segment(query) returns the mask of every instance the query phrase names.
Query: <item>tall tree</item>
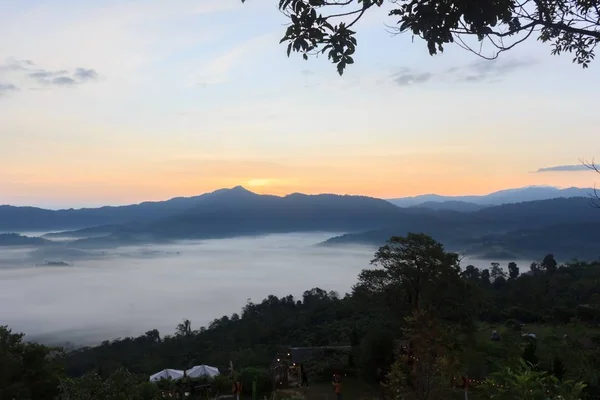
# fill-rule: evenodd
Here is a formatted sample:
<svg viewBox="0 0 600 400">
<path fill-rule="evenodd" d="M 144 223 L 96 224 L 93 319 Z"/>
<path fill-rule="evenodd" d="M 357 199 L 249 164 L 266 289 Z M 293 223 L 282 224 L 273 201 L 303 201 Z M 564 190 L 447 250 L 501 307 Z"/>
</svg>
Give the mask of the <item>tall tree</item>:
<svg viewBox="0 0 600 400">
<path fill-rule="evenodd" d="M 496 262 L 491 262 L 491 268 L 492 266 L 490 273 L 491 277 L 494 281 L 499 278 L 506 278 L 506 273 L 501 269 L 500 264 Z"/>
<path fill-rule="evenodd" d="M 405 237 L 391 237 L 386 245 L 382 247 L 376 252 L 371 264 L 382 267 L 379 271 L 365 270 L 359 276 L 359 284 L 382 287 L 382 288 L 390 286 L 402 292 L 413 310 L 430 309 L 439 298 L 439 289 L 443 288 L 447 282 L 459 280 L 460 268 L 457 254 L 445 252 L 441 244 L 425 234 L 418 234 L 410 233 Z"/>
<path fill-rule="evenodd" d="M 549 273 L 553 273 L 556 272 L 557 266 L 557 262 L 555 259 L 553 254 L 547 254 L 542 261 L 541 264 L 542 269 Z"/>
<path fill-rule="evenodd" d="M 292 51 L 301 53 L 304 59 L 313 54 L 326 53 L 329 59 L 336 64 L 339 75 L 343 74 L 346 66 L 354 63 L 353 57 L 357 44 L 354 28 L 365 15 L 390 4 L 388 14 L 397 25 L 391 28 L 396 34 L 409 33 L 424 40 L 431 56 L 443 51 L 446 44 L 454 43 L 485 58 L 492 59 L 530 38 L 537 36 L 538 41 L 551 44 L 551 54 L 574 53 L 574 61 L 586 68 L 594 58 L 594 51 L 600 40 L 600 0 L 469 0 L 465 1 L 453 0 L 432 1 L 414 0 L 306 0 L 278 0 L 278 8 L 291 20 L 280 43 L 286 42 L 288 57 Z M 468 45 L 469 38 L 473 38 L 482 43 L 476 48 L 481 49 L 487 42 L 492 52 L 484 53 Z"/>
<path fill-rule="evenodd" d="M 514 262 L 510 262 L 508 265 L 509 277 L 510 279 L 514 279 L 518 278 L 519 274 L 519 269 L 516 263 Z"/>
<path fill-rule="evenodd" d="M 480 273 L 479 269 L 472 265 L 468 265 L 464 270 L 462 273 L 462 275 L 465 279 L 473 281 L 479 281 L 480 277 Z"/>
<path fill-rule="evenodd" d="M 483 284 L 488 285 L 491 283 L 490 278 L 490 273 L 489 269 L 483 269 L 481 272 L 481 280 Z"/>
<path fill-rule="evenodd" d="M 181 323 L 177 325 L 176 331 L 176 335 L 181 336 L 191 336 L 192 334 L 191 322 L 187 319 L 184 319 Z"/>
</svg>

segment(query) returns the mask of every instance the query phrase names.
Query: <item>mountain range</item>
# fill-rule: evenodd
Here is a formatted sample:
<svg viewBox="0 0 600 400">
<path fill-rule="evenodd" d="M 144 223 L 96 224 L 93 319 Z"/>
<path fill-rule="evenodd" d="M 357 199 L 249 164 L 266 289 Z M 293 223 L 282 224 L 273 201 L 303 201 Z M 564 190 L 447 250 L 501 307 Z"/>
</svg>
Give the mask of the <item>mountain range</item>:
<svg viewBox="0 0 600 400">
<path fill-rule="evenodd" d="M 437 201 L 427 196 L 389 200 L 358 196 L 292 194 L 287 196 L 258 195 L 239 186 L 188 198 L 176 198 L 161 202 L 146 202 L 135 205 L 83 209 L 49 210 L 30 207 L 0 206 L 0 232 L 61 231 L 38 238 L 0 234 L 0 246 L 59 246 L 66 249 L 107 248 L 135 244 L 146 244 L 186 239 L 202 239 L 306 231 L 346 232 L 321 244 L 328 246 L 353 244 L 382 245 L 391 235 L 402 235 L 408 232 L 424 232 L 441 241 L 451 250 L 485 258 L 538 258 L 550 252 L 563 261 L 577 256 L 581 259 L 597 258 L 600 254 L 592 235 L 600 223 L 600 210 L 590 206 L 589 189 L 565 189 L 530 187 L 493 193 L 487 196 L 436 197 Z M 514 202 L 492 206 L 493 201 L 530 199 L 545 196 L 551 199 Z M 402 199 L 406 207 L 395 206 Z"/>
<path fill-rule="evenodd" d="M 578 188 L 574 187 L 562 189 L 549 186 L 529 186 L 521 188 L 501 190 L 485 195 L 447 196 L 432 194 L 428 194 L 411 197 L 396 198 L 388 199 L 389 202 L 400 207 L 422 206 L 425 204 L 439 208 L 445 208 L 439 205 L 445 203 L 451 210 L 453 204 L 464 207 L 464 203 L 474 204 L 481 206 L 489 206 L 530 201 L 545 200 L 556 198 L 587 197 L 594 193 L 594 189 L 590 188 Z M 468 211 L 474 211 L 472 208 Z"/>
</svg>

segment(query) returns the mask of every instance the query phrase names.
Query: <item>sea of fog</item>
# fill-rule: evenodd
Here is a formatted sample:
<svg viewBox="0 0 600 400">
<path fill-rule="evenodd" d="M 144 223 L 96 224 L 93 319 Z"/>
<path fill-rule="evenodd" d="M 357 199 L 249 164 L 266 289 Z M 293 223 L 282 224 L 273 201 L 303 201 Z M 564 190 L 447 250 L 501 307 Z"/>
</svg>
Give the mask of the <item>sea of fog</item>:
<svg viewBox="0 0 600 400">
<path fill-rule="evenodd" d="M 185 318 L 191 321 L 194 329 L 207 325 L 211 320 L 240 311 L 249 299 L 257 303 L 270 294 L 302 296 L 303 291 L 316 287 L 343 294 L 351 289 L 360 270 L 368 267 L 375 248 L 363 246 L 348 246 L 337 248 L 314 247 L 314 245 L 338 233 L 297 233 L 226 239 L 180 242 L 176 244 L 132 247 L 125 247 L 109 251 L 70 251 L 59 254 L 72 265 L 68 267 L 38 266 L 42 259 L 58 259 L 44 250 L 24 249 L 0 249 L 0 325 L 7 325 L 14 331 L 26 333 L 28 339 L 54 344 L 88 345 L 119 337 L 136 336 L 156 327 L 163 335 L 173 333 L 175 326 Z M 488 268 L 491 261 L 467 259 L 462 264 Z"/>
</svg>

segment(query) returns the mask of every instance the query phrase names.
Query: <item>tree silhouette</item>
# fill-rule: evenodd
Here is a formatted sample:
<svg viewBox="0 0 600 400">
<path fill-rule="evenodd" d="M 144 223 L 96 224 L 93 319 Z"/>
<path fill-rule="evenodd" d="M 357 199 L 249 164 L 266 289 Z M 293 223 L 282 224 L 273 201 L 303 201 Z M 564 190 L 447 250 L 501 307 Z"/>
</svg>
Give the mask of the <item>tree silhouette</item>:
<svg viewBox="0 0 600 400">
<path fill-rule="evenodd" d="M 185 319 L 177 326 L 176 331 L 176 335 L 181 336 L 190 336 L 192 333 L 191 323 L 189 319 Z"/>
<path fill-rule="evenodd" d="M 388 14 L 397 25 L 388 27 L 393 34 L 409 33 L 424 40 L 431 56 L 444 51 L 444 46 L 453 43 L 486 59 L 495 59 L 500 54 L 537 35 L 538 41 L 551 44 L 551 54 L 574 53 L 573 61 L 586 68 L 594 58 L 594 51 L 600 40 L 600 9 L 599 0 L 525 0 L 521 1 L 471 0 L 462 1 L 456 0 L 433 1 L 411 0 L 307 0 L 278 0 L 278 8 L 291 20 L 280 43 L 286 42 L 288 57 L 292 51 L 301 53 L 305 60 L 310 55 L 327 53 L 328 59 L 336 64 L 338 72 L 342 75 L 347 65 L 353 65 L 357 42 L 353 28 L 367 13 L 374 12 L 385 4 L 390 4 L 392 8 Z M 470 37 L 480 42 L 476 49 L 467 43 Z M 483 43 L 492 51 L 484 54 Z"/>
<path fill-rule="evenodd" d="M 519 275 L 519 269 L 516 263 L 514 262 L 510 262 L 508 265 L 509 274 L 509 278 L 512 279 L 517 279 Z"/>
</svg>

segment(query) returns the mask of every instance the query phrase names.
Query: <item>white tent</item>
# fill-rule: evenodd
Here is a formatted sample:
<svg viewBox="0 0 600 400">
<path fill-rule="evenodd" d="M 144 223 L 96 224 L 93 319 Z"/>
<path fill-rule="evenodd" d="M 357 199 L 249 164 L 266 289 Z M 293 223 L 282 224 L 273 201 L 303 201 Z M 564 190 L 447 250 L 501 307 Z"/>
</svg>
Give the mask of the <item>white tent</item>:
<svg viewBox="0 0 600 400">
<path fill-rule="evenodd" d="M 191 378 L 197 378 L 206 376 L 207 377 L 214 377 L 220 374 L 218 368 L 205 365 L 198 365 L 200 366 L 195 366 L 187 370 L 186 371 L 186 375 Z"/>
<path fill-rule="evenodd" d="M 180 370 L 170 369 L 166 369 L 150 376 L 150 382 L 154 382 L 159 381 L 163 379 L 167 379 L 176 380 L 183 378 L 184 374 L 184 371 Z"/>
</svg>

